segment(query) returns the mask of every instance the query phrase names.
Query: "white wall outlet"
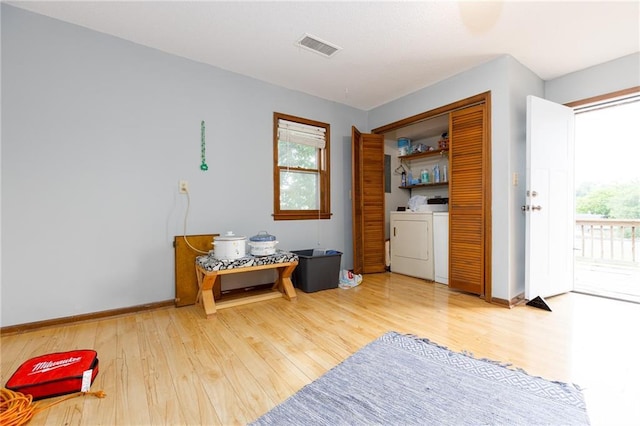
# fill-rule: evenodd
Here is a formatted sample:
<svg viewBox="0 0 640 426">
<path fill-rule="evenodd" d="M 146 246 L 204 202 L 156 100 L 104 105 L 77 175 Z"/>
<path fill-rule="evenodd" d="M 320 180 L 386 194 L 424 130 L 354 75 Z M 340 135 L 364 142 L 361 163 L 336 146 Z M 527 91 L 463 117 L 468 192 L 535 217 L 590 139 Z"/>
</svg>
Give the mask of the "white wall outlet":
<svg viewBox="0 0 640 426">
<path fill-rule="evenodd" d="M 188 182 L 185 180 L 180 180 L 179 183 L 179 193 L 187 193 L 188 191 Z"/>
</svg>

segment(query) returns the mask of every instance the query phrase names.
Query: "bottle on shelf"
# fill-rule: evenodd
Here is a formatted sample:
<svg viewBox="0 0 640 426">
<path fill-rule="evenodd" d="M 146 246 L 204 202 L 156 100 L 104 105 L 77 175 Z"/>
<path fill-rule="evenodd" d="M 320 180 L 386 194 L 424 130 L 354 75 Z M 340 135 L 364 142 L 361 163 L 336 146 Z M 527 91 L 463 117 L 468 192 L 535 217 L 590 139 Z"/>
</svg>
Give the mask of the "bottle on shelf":
<svg viewBox="0 0 640 426">
<path fill-rule="evenodd" d="M 427 169 L 422 169 L 421 174 L 421 181 L 424 185 L 424 183 L 429 183 L 429 173 Z"/>
<path fill-rule="evenodd" d="M 434 183 L 440 183 L 440 173 L 439 166 L 437 163 L 435 167 L 434 166 L 433 177 Z"/>
</svg>

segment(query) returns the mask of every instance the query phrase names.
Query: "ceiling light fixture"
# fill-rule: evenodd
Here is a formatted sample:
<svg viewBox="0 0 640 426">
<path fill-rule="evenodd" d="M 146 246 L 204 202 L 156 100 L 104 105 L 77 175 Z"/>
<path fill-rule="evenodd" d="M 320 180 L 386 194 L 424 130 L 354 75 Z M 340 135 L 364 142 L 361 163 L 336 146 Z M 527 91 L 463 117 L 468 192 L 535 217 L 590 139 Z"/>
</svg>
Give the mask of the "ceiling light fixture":
<svg viewBox="0 0 640 426">
<path fill-rule="evenodd" d="M 317 37 L 309 34 L 305 34 L 301 39 L 296 42 L 296 45 L 319 54 L 327 58 L 331 57 L 341 49 L 341 48 L 335 45 L 320 39 Z"/>
</svg>

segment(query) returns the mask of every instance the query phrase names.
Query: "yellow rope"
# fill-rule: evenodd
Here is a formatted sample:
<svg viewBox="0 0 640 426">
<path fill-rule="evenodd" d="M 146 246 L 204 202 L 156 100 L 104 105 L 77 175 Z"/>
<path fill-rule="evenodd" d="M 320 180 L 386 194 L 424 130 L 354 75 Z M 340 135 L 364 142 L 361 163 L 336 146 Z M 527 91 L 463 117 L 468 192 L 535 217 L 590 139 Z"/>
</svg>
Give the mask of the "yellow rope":
<svg viewBox="0 0 640 426">
<path fill-rule="evenodd" d="M 34 415 L 51 407 L 62 402 L 78 396 L 93 395 L 99 398 L 103 398 L 107 395 L 103 391 L 89 392 L 79 392 L 68 395 L 50 404 L 44 405 L 40 405 L 40 403 L 33 403 L 33 399 L 31 395 L 27 395 L 2 388 L 0 391 L 0 425 L 5 426 L 18 426 L 26 424 Z"/>
</svg>

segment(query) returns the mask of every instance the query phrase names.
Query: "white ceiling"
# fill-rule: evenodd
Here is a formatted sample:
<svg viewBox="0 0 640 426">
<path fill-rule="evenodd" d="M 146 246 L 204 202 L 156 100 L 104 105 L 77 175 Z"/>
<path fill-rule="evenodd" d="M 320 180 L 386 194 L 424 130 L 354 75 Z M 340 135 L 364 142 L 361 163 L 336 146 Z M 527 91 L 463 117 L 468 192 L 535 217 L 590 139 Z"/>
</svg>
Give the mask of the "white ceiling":
<svg viewBox="0 0 640 426">
<path fill-rule="evenodd" d="M 547 80 L 640 51 L 640 1 L 607 1 L 529 2 L 506 0 L 493 2 L 426 1 L 418 2 L 315 2 L 179 1 L 99 2 L 7 1 L 12 5 L 119 37 L 166 52 L 361 109 L 367 110 L 403 96 L 504 54 L 509 54 L 543 79 Z M 294 45 L 306 32 L 343 48 L 330 59 Z"/>
</svg>

